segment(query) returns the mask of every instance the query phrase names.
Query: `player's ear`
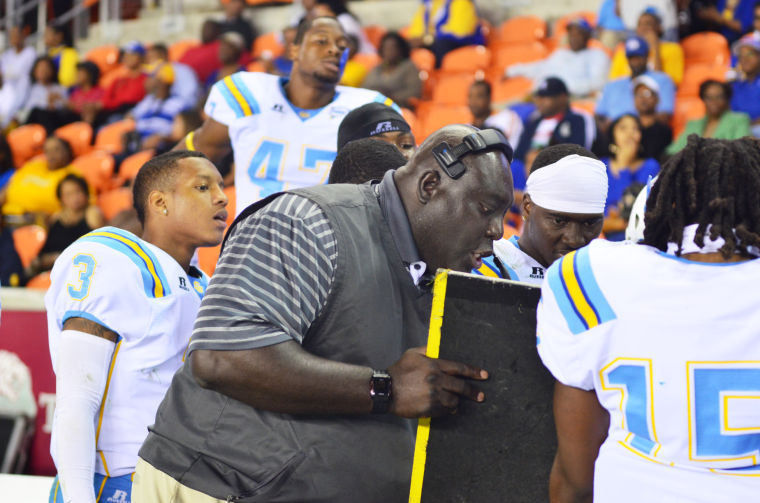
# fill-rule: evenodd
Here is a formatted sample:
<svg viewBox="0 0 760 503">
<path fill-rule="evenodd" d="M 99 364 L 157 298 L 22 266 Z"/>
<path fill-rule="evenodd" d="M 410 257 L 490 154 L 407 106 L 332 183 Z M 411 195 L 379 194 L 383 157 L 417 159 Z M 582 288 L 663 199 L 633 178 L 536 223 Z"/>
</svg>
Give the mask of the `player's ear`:
<svg viewBox="0 0 760 503">
<path fill-rule="evenodd" d="M 149 193 L 147 203 L 147 209 L 146 213 L 150 214 L 163 215 L 168 214 L 168 201 L 166 195 L 162 191 L 154 190 Z"/>
<path fill-rule="evenodd" d="M 295 61 L 297 58 L 300 47 L 300 45 L 294 43 L 289 45 L 286 49 L 288 56 L 291 61 Z"/>
<path fill-rule="evenodd" d="M 421 204 L 426 204 L 433 197 L 440 187 L 441 181 L 440 173 L 436 170 L 428 170 L 423 173 L 418 180 L 417 191 L 418 199 Z"/>
<path fill-rule="evenodd" d="M 524 194 L 521 204 L 521 213 L 525 219 L 527 218 L 532 210 L 533 204 L 529 194 Z"/>
</svg>

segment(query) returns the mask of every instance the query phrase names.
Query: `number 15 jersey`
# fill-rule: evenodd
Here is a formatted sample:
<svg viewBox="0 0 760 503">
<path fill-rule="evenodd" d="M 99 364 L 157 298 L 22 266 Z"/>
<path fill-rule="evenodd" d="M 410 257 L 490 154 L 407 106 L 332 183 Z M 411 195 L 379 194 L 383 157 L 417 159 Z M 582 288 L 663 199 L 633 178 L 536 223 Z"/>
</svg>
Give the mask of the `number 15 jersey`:
<svg viewBox="0 0 760 503">
<path fill-rule="evenodd" d="M 333 101 L 323 108 L 311 110 L 299 109 L 288 100 L 283 87 L 287 79 L 263 73 L 239 72 L 216 83 L 212 88 L 204 109 L 208 116 L 228 127 L 235 163 L 236 214 L 260 199 L 277 192 L 325 183 L 336 154 L 338 128 L 345 115 L 355 108 L 371 102 L 384 103 L 400 111 L 390 99 L 377 92 L 364 89 L 337 86 Z"/>
<path fill-rule="evenodd" d="M 544 363 L 562 384 L 596 392 L 600 404 L 610 413 L 610 426 L 595 465 L 594 501 L 701 502 L 728 501 L 736 502 L 757 501 L 760 494 L 760 297 L 756 291 L 760 278 L 760 259 L 734 263 L 699 263 L 682 259 L 643 245 L 618 244 L 597 240 L 586 247 L 569 254 L 553 264 L 547 273 L 538 310 L 538 351 Z"/>
</svg>

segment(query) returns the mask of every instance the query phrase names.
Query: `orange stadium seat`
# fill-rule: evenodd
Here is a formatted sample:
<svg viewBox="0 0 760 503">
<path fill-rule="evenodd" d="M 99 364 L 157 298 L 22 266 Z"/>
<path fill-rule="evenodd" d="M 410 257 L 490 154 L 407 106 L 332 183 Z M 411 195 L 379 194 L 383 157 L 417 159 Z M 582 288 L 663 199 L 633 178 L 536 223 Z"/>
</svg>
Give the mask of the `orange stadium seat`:
<svg viewBox="0 0 760 503">
<path fill-rule="evenodd" d="M 196 39 L 188 39 L 175 42 L 169 46 L 168 50 L 169 56 L 169 60 L 174 62 L 180 60 L 187 50 L 196 47 L 200 45 L 200 41 Z"/>
<path fill-rule="evenodd" d="M 488 68 L 491 62 L 491 51 L 484 46 L 469 46 L 458 48 L 447 53 L 442 60 L 441 71 L 446 73 L 461 72 L 473 72 L 479 70 L 484 70 Z"/>
<path fill-rule="evenodd" d="M 373 53 L 362 53 L 358 54 L 355 54 L 352 60 L 364 66 L 368 70 L 372 69 L 381 63 L 381 58 L 377 54 Z"/>
<path fill-rule="evenodd" d="M 265 64 L 260 61 L 253 61 L 246 66 L 246 70 L 250 72 L 258 72 L 265 73 L 267 72 L 267 68 Z"/>
<path fill-rule="evenodd" d="M 200 269 L 209 276 L 213 275 L 220 254 L 221 244 L 213 247 L 202 247 L 198 248 L 198 258 Z"/>
<path fill-rule="evenodd" d="M 686 97 L 698 97 L 699 91 L 699 86 L 707 79 L 717 80 L 722 82 L 726 80 L 726 67 L 703 64 L 695 64 L 686 66 L 683 79 L 677 91 L 677 98 Z"/>
<path fill-rule="evenodd" d="M 502 103 L 522 100 L 532 92 L 533 88 L 533 83 L 530 79 L 522 77 L 517 77 L 504 80 L 495 79 L 492 88 L 492 101 L 496 103 Z"/>
<path fill-rule="evenodd" d="M 51 271 L 46 271 L 37 275 L 32 278 L 27 282 L 26 287 L 29 288 L 39 290 L 48 290 L 51 284 Z"/>
<path fill-rule="evenodd" d="M 15 129 L 6 135 L 6 139 L 12 151 L 15 166 L 19 168 L 27 161 L 33 157 L 42 153 L 42 148 L 46 138 L 46 132 L 43 126 L 36 124 L 29 124 Z"/>
<path fill-rule="evenodd" d="M 38 255 L 44 244 L 47 236 L 45 229 L 38 225 L 27 225 L 14 229 L 13 236 L 14 246 L 24 267 L 29 267 L 33 259 Z"/>
<path fill-rule="evenodd" d="M 87 154 L 76 158 L 71 165 L 79 170 L 92 188 L 99 193 L 103 192 L 109 189 L 111 185 L 111 178 L 113 175 L 115 164 L 112 154 L 102 151 L 97 150 Z"/>
<path fill-rule="evenodd" d="M 224 192 L 228 198 L 228 203 L 226 209 L 228 213 L 226 222 L 228 227 L 232 224 L 235 218 L 236 214 L 235 212 L 236 208 L 236 194 L 234 186 L 224 187 Z"/>
<path fill-rule="evenodd" d="M 271 32 L 258 36 L 254 41 L 252 51 L 252 59 L 273 59 L 283 54 L 285 49 L 280 40 L 278 32 Z"/>
<path fill-rule="evenodd" d="M 99 68 L 102 75 L 115 68 L 119 65 L 119 48 L 114 45 L 106 45 L 97 47 L 87 52 L 84 59 L 94 62 Z"/>
<path fill-rule="evenodd" d="M 704 32 L 694 34 L 682 40 L 681 44 L 684 54 L 685 69 L 694 64 L 700 64 L 722 66 L 727 67 L 730 63 L 731 57 L 727 41 L 720 33 L 712 32 Z"/>
<path fill-rule="evenodd" d="M 673 130 L 673 138 L 676 139 L 683 131 L 686 125 L 689 120 L 697 119 L 704 116 L 705 112 L 704 104 L 699 98 L 687 97 L 679 97 L 675 102 L 675 107 L 671 125 Z"/>
<path fill-rule="evenodd" d="M 135 124 L 133 120 L 129 119 L 125 119 L 105 126 L 101 128 L 96 137 L 94 148 L 98 150 L 104 150 L 111 153 L 121 153 L 123 149 L 123 135 L 128 132 L 134 130 Z"/>
<path fill-rule="evenodd" d="M 133 198 L 132 197 L 132 189 L 127 187 L 121 187 L 102 193 L 98 198 L 98 205 L 101 210 L 106 221 L 110 220 L 119 213 L 124 210 L 132 207 Z"/>
<path fill-rule="evenodd" d="M 467 105 L 469 88 L 476 79 L 474 75 L 470 74 L 445 74 L 440 76 L 433 91 L 433 102 L 437 105 Z"/>
<path fill-rule="evenodd" d="M 415 113 L 411 110 L 407 108 L 401 108 L 402 115 L 403 117 L 409 125 L 416 141 L 421 132 L 419 121 Z"/>
<path fill-rule="evenodd" d="M 412 49 L 410 58 L 417 68 L 421 71 L 425 71 L 430 72 L 434 70 L 435 64 L 435 56 L 430 50 L 423 48 Z"/>
<path fill-rule="evenodd" d="M 540 60 L 546 58 L 548 54 L 546 47 L 541 42 L 532 42 L 523 44 L 512 44 L 508 46 L 501 46 L 494 56 L 492 67 L 501 74 L 509 66 L 518 63 L 525 63 Z"/>
<path fill-rule="evenodd" d="M 463 105 L 447 105 L 441 106 L 440 105 L 432 108 L 425 118 L 422 130 L 422 138 L 417 139 L 419 144 L 432 133 L 446 125 L 461 123 L 466 124 L 472 122 L 472 116 L 468 107 Z"/>
<path fill-rule="evenodd" d="M 384 26 L 380 25 L 371 25 L 363 27 L 363 31 L 368 40 L 373 44 L 376 49 L 379 49 L 380 42 L 382 38 L 388 31 Z"/>
<path fill-rule="evenodd" d="M 101 75 L 99 83 L 100 87 L 106 89 L 117 79 L 128 74 L 128 69 L 123 65 L 120 64 L 115 67 L 104 74 Z"/>
<path fill-rule="evenodd" d="M 529 16 L 517 16 L 510 19 L 501 24 L 496 32 L 495 40 L 497 44 L 512 43 L 526 43 L 543 40 L 546 36 L 547 28 L 546 22 L 540 17 L 528 15 Z"/>
<path fill-rule="evenodd" d="M 575 101 L 571 103 L 571 108 L 576 111 L 584 112 L 589 114 L 593 117 L 595 112 L 596 102 L 592 100 L 578 100 L 580 101 Z"/>
<path fill-rule="evenodd" d="M 93 134 L 92 126 L 88 122 L 79 121 L 60 127 L 54 131 L 54 135 L 67 140 L 71 146 L 75 157 L 85 154 L 91 150 Z"/>
<path fill-rule="evenodd" d="M 149 149 L 131 155 L 124 159 L 121 164 L 119 170 L 119 175 L 124 181 L 129 180 L 134 180 L 139 170 L 144 164 L 155 156 L 155 150 Z"/>
<path fill-rule="evenodd" d="M 592 11 L 577 11 L 563 16 L 554 23 L 552 31 L 552 37 L 556 43 L 560 44 L 565 36 L 567 31 L 567 26 L 569 22 L 579 17 L 581 17 L 587 21 L 592 27 L 596 26 L 597 18 L 597 14 Z"/>
</svg>

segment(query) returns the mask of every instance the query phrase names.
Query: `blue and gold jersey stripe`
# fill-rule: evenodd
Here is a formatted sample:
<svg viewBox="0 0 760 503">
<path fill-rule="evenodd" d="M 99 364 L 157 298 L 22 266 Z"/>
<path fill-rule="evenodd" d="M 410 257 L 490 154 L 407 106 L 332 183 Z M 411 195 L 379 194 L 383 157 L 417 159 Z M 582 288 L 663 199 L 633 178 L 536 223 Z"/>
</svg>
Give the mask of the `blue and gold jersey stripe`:
<svg viewBox="0 0 760 503">
<path fill-rule="evenodd" d="M 595 278 L 590 264 L 588 248 L 583 248 L 567 255 L 549 269 L 547 279 L 560 309 L 572 333 L 577 334 L 595 327 L 603 323 L 614 320 L 616 316 L 603 294 Z"/>
<path fill-rule="evenodd" d="M 105 227 L 86 234 L 78 241 L 94 242 L 107 246 L 127 256 L 140 270 L 146 295 L 153 298 L 163 297 L 171 294 L 168 282 L 157 258 L 147 247 L 143 246 L 135 236 L 125 231 L 111 227 Z"/>
<path fill-rule="evenodd" d="M 374 101 L 375 102 L 381 103 L 392 108 L 401 115 L 402 112 L 400 108 L 392 99 L 387 97 L 380 93 L 379 92 Z"/>
<path fill-rule="evenodd" d="M 249 116 L 260 113 L 260 110 L 257 102 L 246 86 L 239 74 L 225 77 L 218 85 L 223 96 L 238 118 Z"/>
<path fill-rule="evenodd" d="M 473 270 L 473 273 L 484 276 L 494 278 L 501 278 L 500 272 L 496 264 L 489 260 L 491 257 L 486 258 L 488 259 L 483 259 L 481 267 L 477 270 Z"/>
</svg>

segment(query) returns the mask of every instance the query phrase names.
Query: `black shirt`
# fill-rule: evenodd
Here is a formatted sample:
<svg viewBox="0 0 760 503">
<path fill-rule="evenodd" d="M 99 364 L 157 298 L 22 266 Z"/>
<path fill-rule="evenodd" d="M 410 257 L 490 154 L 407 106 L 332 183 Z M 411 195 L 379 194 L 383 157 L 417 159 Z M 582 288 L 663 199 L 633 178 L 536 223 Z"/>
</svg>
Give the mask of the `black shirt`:
<svg viewBox="0 0 760 503">
<path fill-rule="evenodd" d="M 672 141 L 672 130 L 669 125 L 656 121 L 652 126 L 642 128 L 642 138 L 641 142 L 643 151 L 643 158 L 652 158 L 660 160 L 666 148 Z"/>
</svg>

